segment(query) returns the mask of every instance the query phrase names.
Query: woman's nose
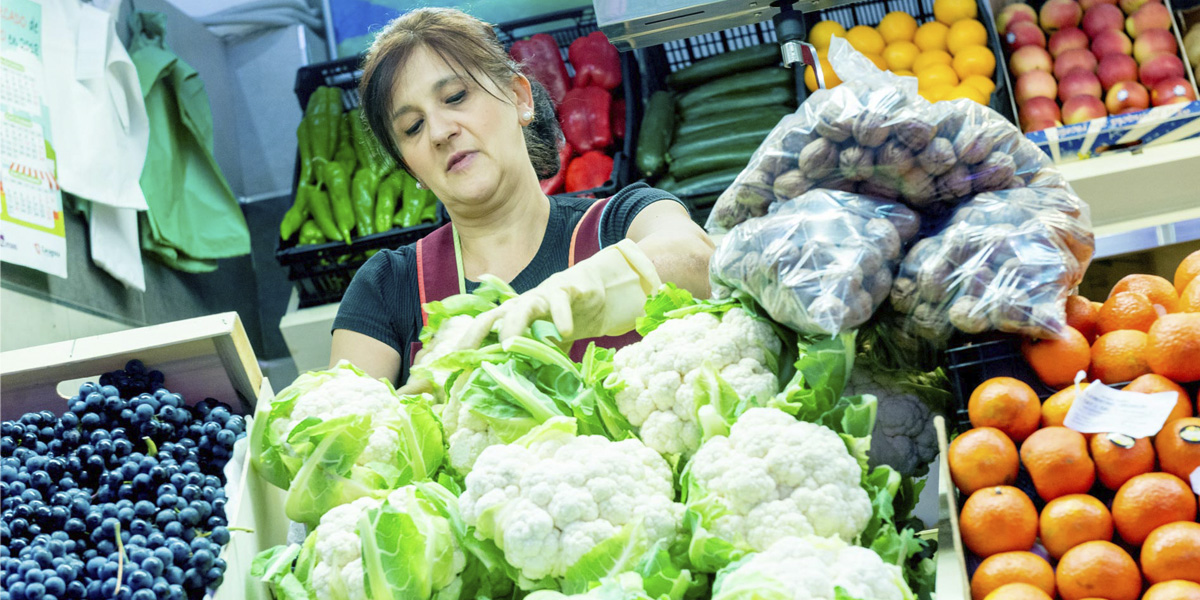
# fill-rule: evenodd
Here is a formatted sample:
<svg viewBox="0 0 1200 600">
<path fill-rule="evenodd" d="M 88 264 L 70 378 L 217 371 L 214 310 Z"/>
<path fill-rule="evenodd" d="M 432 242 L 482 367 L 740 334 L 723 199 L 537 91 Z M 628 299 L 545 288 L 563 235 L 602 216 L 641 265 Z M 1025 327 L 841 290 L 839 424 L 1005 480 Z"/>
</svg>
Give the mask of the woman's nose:
<svg viewBox="0 0 1200 600">
<path fill-rule="evenodd" d="M 450 141 L 459 133 L 459 125 L 452 115 L 443 114 L 431 114 L 427 116 L 428 123 L 431 137 L 434 143 L 440 145 Z"/>
</svg>

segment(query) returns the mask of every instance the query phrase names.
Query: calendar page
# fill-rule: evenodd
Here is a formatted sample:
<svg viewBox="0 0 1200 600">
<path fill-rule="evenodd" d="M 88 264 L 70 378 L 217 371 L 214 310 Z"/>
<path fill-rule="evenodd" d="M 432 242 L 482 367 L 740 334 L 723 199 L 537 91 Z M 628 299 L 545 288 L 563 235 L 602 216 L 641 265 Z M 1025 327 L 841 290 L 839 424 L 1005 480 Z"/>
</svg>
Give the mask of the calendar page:
<svg viewBox="0 0 1200 600">
<path fill-rule="evenodd" d="M 62 196 L 56 178 L 56 169 L 49 119 L 43 101 L 41 5 L 37 0 L 5 0 L 0 15 L 0 99 L 0 260 L 40 270 L 63 278 L 67 277 L 65 230 L 62 209 Z"/>
</svg>

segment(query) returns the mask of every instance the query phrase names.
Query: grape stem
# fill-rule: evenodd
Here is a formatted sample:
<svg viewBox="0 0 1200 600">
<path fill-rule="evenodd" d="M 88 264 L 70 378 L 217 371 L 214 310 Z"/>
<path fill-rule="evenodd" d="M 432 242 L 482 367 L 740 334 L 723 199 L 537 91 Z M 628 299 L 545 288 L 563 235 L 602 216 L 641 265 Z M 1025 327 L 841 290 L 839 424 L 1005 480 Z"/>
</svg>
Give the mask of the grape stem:
<svg viewBox="0 0 1200 600">
<path fill-rule="evenodd" d="M 116 587 L 114 591 L 114 595 L 119 594 L 123 577 L 123 570 L 125 553 L 121 535 L 121 527 L 119 521 L 116 525 L 115 535 L 118 554 L 118 560 L 117 583 Z"/>
<path fill-rule="evenodd" d="M 145 443 L 147 447 L 147 456 L 155 456 L 158 454 L 157 447 L 153 440 L 148 436 L 141 438 Z"/>
</svg>

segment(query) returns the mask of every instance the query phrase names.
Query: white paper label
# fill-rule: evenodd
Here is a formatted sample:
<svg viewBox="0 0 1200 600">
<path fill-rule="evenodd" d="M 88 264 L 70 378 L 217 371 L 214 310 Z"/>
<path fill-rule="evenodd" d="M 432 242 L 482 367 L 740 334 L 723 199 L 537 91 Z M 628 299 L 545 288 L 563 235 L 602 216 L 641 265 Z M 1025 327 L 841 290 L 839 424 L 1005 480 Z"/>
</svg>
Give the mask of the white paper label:
<svg viewBox="0 0 1200 600">
<path fill-rule="evenodd" d="M 1190 482 L 1194 493 L 1200 496 L 1200 467 L 1197 467 L 1190 475 Z"/>
<path fill-rule="evenodd" d="M 1116 390 L 1105 385 L 1097 380 L 1080 392 L 1073 401 L 1064 421 L 1065 426 L 1082 433 L 1120 433 L 1136 439 L 1153 436 L 1159 432 L 1177 401 L 1177 392 L 1164 392 L 1149 394 Z"/>
</svg>

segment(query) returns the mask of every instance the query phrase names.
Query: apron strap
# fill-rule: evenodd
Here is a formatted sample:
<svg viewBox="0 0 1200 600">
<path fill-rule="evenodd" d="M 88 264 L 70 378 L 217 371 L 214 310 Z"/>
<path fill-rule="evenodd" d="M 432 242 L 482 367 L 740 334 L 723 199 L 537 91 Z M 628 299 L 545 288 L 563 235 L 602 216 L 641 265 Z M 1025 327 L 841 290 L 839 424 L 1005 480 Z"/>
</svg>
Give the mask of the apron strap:
<svg viewBox="0 0 1200 600">
<path fill-rule="evenodd" d="M 573 231 L 569 253 L 569 267 L 573 265 L 592 256 L 600 250 L 600 229 L 603 212 L 610 199 L 603 199 L 597 201 L 590 206 Z M 635 330 L 622 335 L 585 339 L 574 342 L 569 353 L 572 361 L 581 362 L 590 343 L 594 342 L 601 347 L 617 349 L 642 340 Z"/>
<path fill-rule="evenodd" d="M 426 302 L 441 300 L 458 293 L 460 289 L 453 236 L 452 224 L 446 224 L 416 242 L 416 255 L 418 287 L 422 321 L 423 326 L 429 322 L 425 307 Z"/>
</svg>

